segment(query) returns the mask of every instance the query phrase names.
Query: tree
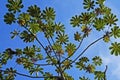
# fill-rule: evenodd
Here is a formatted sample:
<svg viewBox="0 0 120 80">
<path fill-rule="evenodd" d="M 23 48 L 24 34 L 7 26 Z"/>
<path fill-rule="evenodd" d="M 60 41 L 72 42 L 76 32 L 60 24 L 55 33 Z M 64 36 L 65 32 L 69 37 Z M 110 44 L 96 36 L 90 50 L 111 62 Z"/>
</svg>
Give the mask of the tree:
<svg viewBox="0 0 120 80">
<path fill-rule="evenodd" d="M 11 33 L 11 37 L 12 39 L 16 37 L 17 36 L 25 43 L 30 43 L 34 45 L 30 46 L 26 46 L 26 47 L 22 49 L 18 48 L 14 50 L 10 48 L 7 48 L 4 52 L 0 54 L 0 79 L 3 80 L 14 80 L 17 74 L 18 75 L 19 75 L 31 78 L 44 78 L 44 80 L 74 80 L 72 76 L 71 77 L 67 71 L 67 70 L 71 70 L 74 67 L 79 68 L 77 69 L 81 72 L 83 71 L 89 74 L 93 75 L 94 79 L 99 80 L 106 80 L 106 76 L 107 66 L 106 64 L 105 70 L 100 71 L 96 68 L 102 65 L 102 59 L 97 55 L 90 59 L 86 56 L 82 55 L 92 46 L 96 43 L 102 40 L 106 43 L 110 42 L 110 38 L 116 38 L 114 39 L 120 38 L 120 29 L 118 25 L 116 23 L 118 20 L 116 16 L 112 13 L 110 8 L 106 7 L 104 4 L 105 0 L 84 0 L 83 2 L 83 6 L 86 11 L 81 13 L 81 14 L 73 16 L 70 20 L 70 23 L 73 28 L 78 28 L 79 30 L 74 33 L 73 32 L 74 37 L 74 41 L 72 42 L 71 42 L 69 37 L 70 37 L 65 30 L 66 27 L 60 22 L 56 22 L 55 19 L 56 14 L 54 9 L 50 7 L 46 7 L 43 11 L 38 5 L 32 5 L 28 7 L 27 11 L 23 12 L 20 10 L 25 7 L 22 3 L 22 0 L 8 0 L 8 2 L 6 5 L 7 9 L 8 7 L 8 11 L 4 16 L 4 22 L 9 25 L 14 24 L 12 23 L 19 24 L 20 30 L 16 30 L 16 29 L 12 32 Z M 80 49 L 82 42 L 89 38 L 91 31 L 96 31 L 97 33 L 101 33 L 101 37 L 99 37 L 94 41 L 88 44 L 85 49 L 81 50 L 81 52 L 76 52 Z M 24 70 L 28 71 L 29 74 L 24 74 L 19 72 L 12 67 L 7 66 L 7 67 L 4 71 L 2 67 L 7 65 L 8 60 L 13 60 L 13 58 L 15 59 L 15 63 L 17 63 L 17 65 L 23 66 Z M 116 56 L 120 55 L 120 43 L 116 42 L 113 42 L 109 48 L 111 52 L 112 55 L 116 55 Z M 90 80 L 90 76 L 80 76 L 79 79 L 82 80 Z M 50 70 L 45 71 L 45 67 L 53 69 L 54 73 L 49 71 Z M 41 38 L 45 40 L 45 44 L 41 42 Z M 100 32 L 102 31 L 106 31 L 104 33 Z M 42 38 L 41 35 L 45 35 Z"/>
</svg>

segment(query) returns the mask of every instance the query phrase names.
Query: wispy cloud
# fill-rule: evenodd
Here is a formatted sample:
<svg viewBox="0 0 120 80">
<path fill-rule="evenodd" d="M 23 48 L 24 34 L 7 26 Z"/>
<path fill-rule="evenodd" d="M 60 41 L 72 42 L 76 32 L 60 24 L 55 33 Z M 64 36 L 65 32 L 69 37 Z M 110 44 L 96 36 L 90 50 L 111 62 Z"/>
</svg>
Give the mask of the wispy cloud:
<svg viewBox="0 0 120 80">
<path fill-rule="evenodd" d="M 103 64 L 106 65 L 108 65 L 109 69 L 109 73 L 108 76 L 114 79 L 115 78 L 118 80 L 120 80 L 120 56 L 116 56 L 118 57 L 111 55 L 101 55 L 102 61 L 103 59 Z"/>
</svg>

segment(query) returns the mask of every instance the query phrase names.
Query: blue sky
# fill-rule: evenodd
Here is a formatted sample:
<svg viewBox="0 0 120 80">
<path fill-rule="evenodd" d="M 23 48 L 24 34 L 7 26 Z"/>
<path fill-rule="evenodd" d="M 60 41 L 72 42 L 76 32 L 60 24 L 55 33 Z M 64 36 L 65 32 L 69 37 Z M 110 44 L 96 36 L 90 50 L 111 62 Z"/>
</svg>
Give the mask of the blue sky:
<svg viewBox="0 0 120 80">
<path fill-rule="evenodd" d="M 67 31 L 68 34 L 73 35 L 71 34 L 72 30 L 71 30 L 72 28 L 70 24 L 69 25 L 70 18 L 76 14 L 81 14 L 79 13 L 83 11 L 82 7 L 81 9 L 82 4 L 82 0 L 50 0 L 23 0 L 23 2 L 25 5 L 25 7 L 23 11 L 25 11 L 29 5 L 30 6 L 32 4 L 36 4 L 40 6 L 42 10 L 45 9 L 46 6 L 53 7 L 55 9 L 56 13 L 56 20 L 57 22 L 61 22 L 65 25 L 67 29 L 70 29 L 68 33 Z M 119 62 L 120 58 L 119 56 L 117 57 L 110 55 L 110 53 L 108 49 L 109 44 L 103 43 L 103 41 L 101 41 L 101 42 L 97 44 L 93 47 L 89 49 L 86 53 L 88 52 L 92 52 L 88 54 L 85 54 L 89 56 L 94 56 L 93 52 L 93 50 L 96 56 L 96 54 L 101 56 L 103 60 L 103 65 L 108 65 L 108 76 L 107 74 L 108 80 L 120 80 L 120 64 Z M 1 5 L 0 6 L 0 52 L 3 52 L 6 48 L 10 47 L 14 49 L 17 48 L 22 48 L 26 46 L 24 45 L 30 45 L 24 43 L 18 38 L 16 38 L 12 40 L 10 38 L 10 32 L 14 30 L 13 29 L 18 27 L 19 26 L 15 24 L 11 25 L 6 25 L 3 20 L 3 16 L 7 11 L 5 5 L 7 2 L 7 0 L 0 0 Z M 112 12 L 117 15 L 118 19 L 120 19 L 120 1 L 118 0 L 106 0 L 105 4 L 109 7 L 112 8 Z M 89 43 L 97 37 L 99 35 L 92 33 L 92 37 L 88 37 L 90 38 L 87 40 L 86 39 L 86 43 Z M 21 80 L 24 78 L 20 76 L 19 76 L 15 79 L 17 80 Z M 34 80 L 36 79 L 31 79 L 25 78 L 25 80 Z M 75 72 L 75 70 L 74 69 L 69 72 Z M 120 25 L 120 21 L 118 21 L 118 25 Z M 116 41 L 120 42 L 120 39 L 116 40 Z M 71 74 L 74 76 L 77 74 Z M 84 49 L 84 44 L 83 47 Z"/>
</svg>

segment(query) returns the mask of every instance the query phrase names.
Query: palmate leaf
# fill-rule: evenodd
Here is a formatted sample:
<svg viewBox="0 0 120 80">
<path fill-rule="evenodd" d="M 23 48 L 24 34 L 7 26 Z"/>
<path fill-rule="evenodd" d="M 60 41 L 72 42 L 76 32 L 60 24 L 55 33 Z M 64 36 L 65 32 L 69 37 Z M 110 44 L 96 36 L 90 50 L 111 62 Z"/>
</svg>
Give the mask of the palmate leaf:
<svg viewBox="0 0 120 80">
<path fill-rule="evenodd" d="M 4 16 L 4 21 L 6 24 L 10 24 L 15 23 L 16 18 L 14 17 L 16 16 L 12 13 L 6 13 Z"/>
<path fill-rule="evenodd" d="M 104 80 L 104 74 L 105 76 L 104 72 L 99 71 L 95 71 L 94 73 L 95 75 L 94 79 L 97 80 Z"/>
<path fill-rule="evenodd" d="M 120 38 L 120 30 L 119 26 L 114 26 L 111 30 L 111 35 L 115 37 L 113 38 Z"/>
<path fill-rule="evenodd" d="M 65 28 L 63 24 L 59 22 L 58 25 L 56 22 L 54 26 L 55 26 L 55 30 L 56 34 L 61 33 L 59 32 L 64 32 Z"/>
<path fill-rule="evenodd" d="M 68 41 L 68 35 L 67 35 L 64 33 L 59 33 L 56 38 L 57 39 L 56 43 L 57 42 L 61 44 L 66 44 Z"/>
<path fill-rule="evenodd" d="M 113 42 L 109 48 L 111 50 L 111 54 L 116 56 L 120 55 L 120 43 L 114 42 L 114 44 Z"/>
<path fill-rule="evenodd" d="M 74 38 L 76 41 L 80 41 L 82 38 L 81 34 L 77 32 L 74 34 Z"/>
<path fill-rule="evenodd" d="M 46 8 L 47 9 L 43 10 L 43 14 L 42 14 L 44 19 L 47 21 L 52 20 L 56 19 L 55 18 L 55 13 L 54 9 L 50 7 L 46 7 Z"/>
<path fill-rule="evenodd" d="M 96 57 L 92 57 L 94 58 L 92 59 L 94 64 L 97 66 L 98 64 L 100 66 L 102 63 L 102 59 L 98 56 L 94 56 Z"/>
<path fill-rule="evenodd" d="M 29 24 L 30 28 L 30 31 L 35 34 L 39 31 L 40 31 L 39 24 L 37 23 L 31 23 Z"/>
<path fill-rule="evenodd" d="M 70 20 L 70 23 L 73 27 L 80 26 L 81 20 L 79 15 L 77 15 L 73 16 Z"/>
<path fill-rule="evenodd" d="M 28 42 L 33 42 L 35 38 L 36 37 L 26 31 L 24 31 L 20 33 L 20 38 L 24 40 L 23 41 L 27 43 Z"/>
<path fill-rule="evenodd" d="M 110 15 L 107 15 L 104 17 L 105 21 L 107 24 L 107 25 L 112 26 L 112 25 L 116 25 L 116 21 L 118 21 L 118 18 L 117 20 L 116 15 L 112 14 L 108 14 Z"/>
<path fill-rule="evenodd" d="M 100 6 L 104 6 L 103 5 L 105 1 L 106 0 L 97 0 L 96 3 L 97 4 L 99 4 Z"/>
<path fill-rule="evenodd" d="M 81 77 L 80 76 L 79 80 L 90 80 L 90 79 L 85 77 L 85 76 Z"/>
<path fill-rule="evenodd" d="M 98 30 L 99 31 L 104 29 L 105 25 L 105 23 L 104 19 L 99 18 L 95 18 L 93 26 L 97 29 L 95 30 Z"/>
<path fill-rule="evenodd" d="M 94 8 L 95 4 L 94 6 L 94 1 L 92 0 L 84 0 L 83 5 L 84 5 L 84 9 L 87 9 L 89 12 L 89 10 Z"/>
<path fill-rule="evenodd" d="M 33 17 L 40 17 L 41 13 L 40 8 L 36 5 L 35 5 L 28 7 L 28 8 L 27 12 Z"/>
<path fill-rule="evenodd" d="M 60 55 L 64 54 L 64 50 L 62 49 L 62 45 L 58 43 L 54 43 L 56 44 L 53 44 L 53 48 L 56 52 L 57 53 Z"/>
<path fill-rule="evenodd" d="M 110 36 L 108 35 L 104 35 L 103 38 L 104 42 L 109 42 L 110 40 Z"/>
<path fill-rule="evenodd" d="M 27 13 L 23 13 L 19 15 L 18 20 L 18 24 L 21 26 L 25 26 L 26 23 L 27 25 L 27 23 L 30 19 L 30 15 Z"/>
<path fill-rule="evenodd" d="M 15 14 L 18 10 L 18 12 L 22 11 L 19 9 L 23 8 L 22 0 L 8 0 L 8 4 L 6 4 L 6 8 L 7 7 L 9 11 L 13 11 Z"/>
<path fill-rule="evenodd" d="M 68 56 L 72 56 L 74 52 L 76 49 L 76 45 L 72 43 L 68 43 L 66 47 L 65 45 L 66 51 L 68 54 Z"/>
<path fill-rule="evenodd" d="M 81 23 L 87 25 L 85 24 L 89 24 L 90 23 L 92 18 L 94 17 L 94 13 L 90 12 L 83 12 L 85 13 L 81 13 L 80 17 L 81 19 Z"/>
<path fill-rule="evenodd" d="M 88 64 L 87 68 L 86 66 L 86 72 L 93 73 L 94 73 L 95 69 L 95 66 L 91 64 Z"/>
</svg>

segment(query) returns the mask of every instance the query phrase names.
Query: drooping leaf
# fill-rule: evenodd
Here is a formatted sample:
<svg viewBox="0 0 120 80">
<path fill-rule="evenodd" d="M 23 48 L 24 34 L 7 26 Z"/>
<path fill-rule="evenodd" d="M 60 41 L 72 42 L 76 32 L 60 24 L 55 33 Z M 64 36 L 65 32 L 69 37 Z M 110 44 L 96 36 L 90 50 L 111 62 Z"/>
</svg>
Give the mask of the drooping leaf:
<svg viewBox="0 0 120 80">
<path fill-rule="evenodd" d="M 116 56 L 120 55 L 120 43 L 114 42 L 114 44 L 113 42 L 109 48 L 111 50 L 111 54 Z"/>
</svg>

